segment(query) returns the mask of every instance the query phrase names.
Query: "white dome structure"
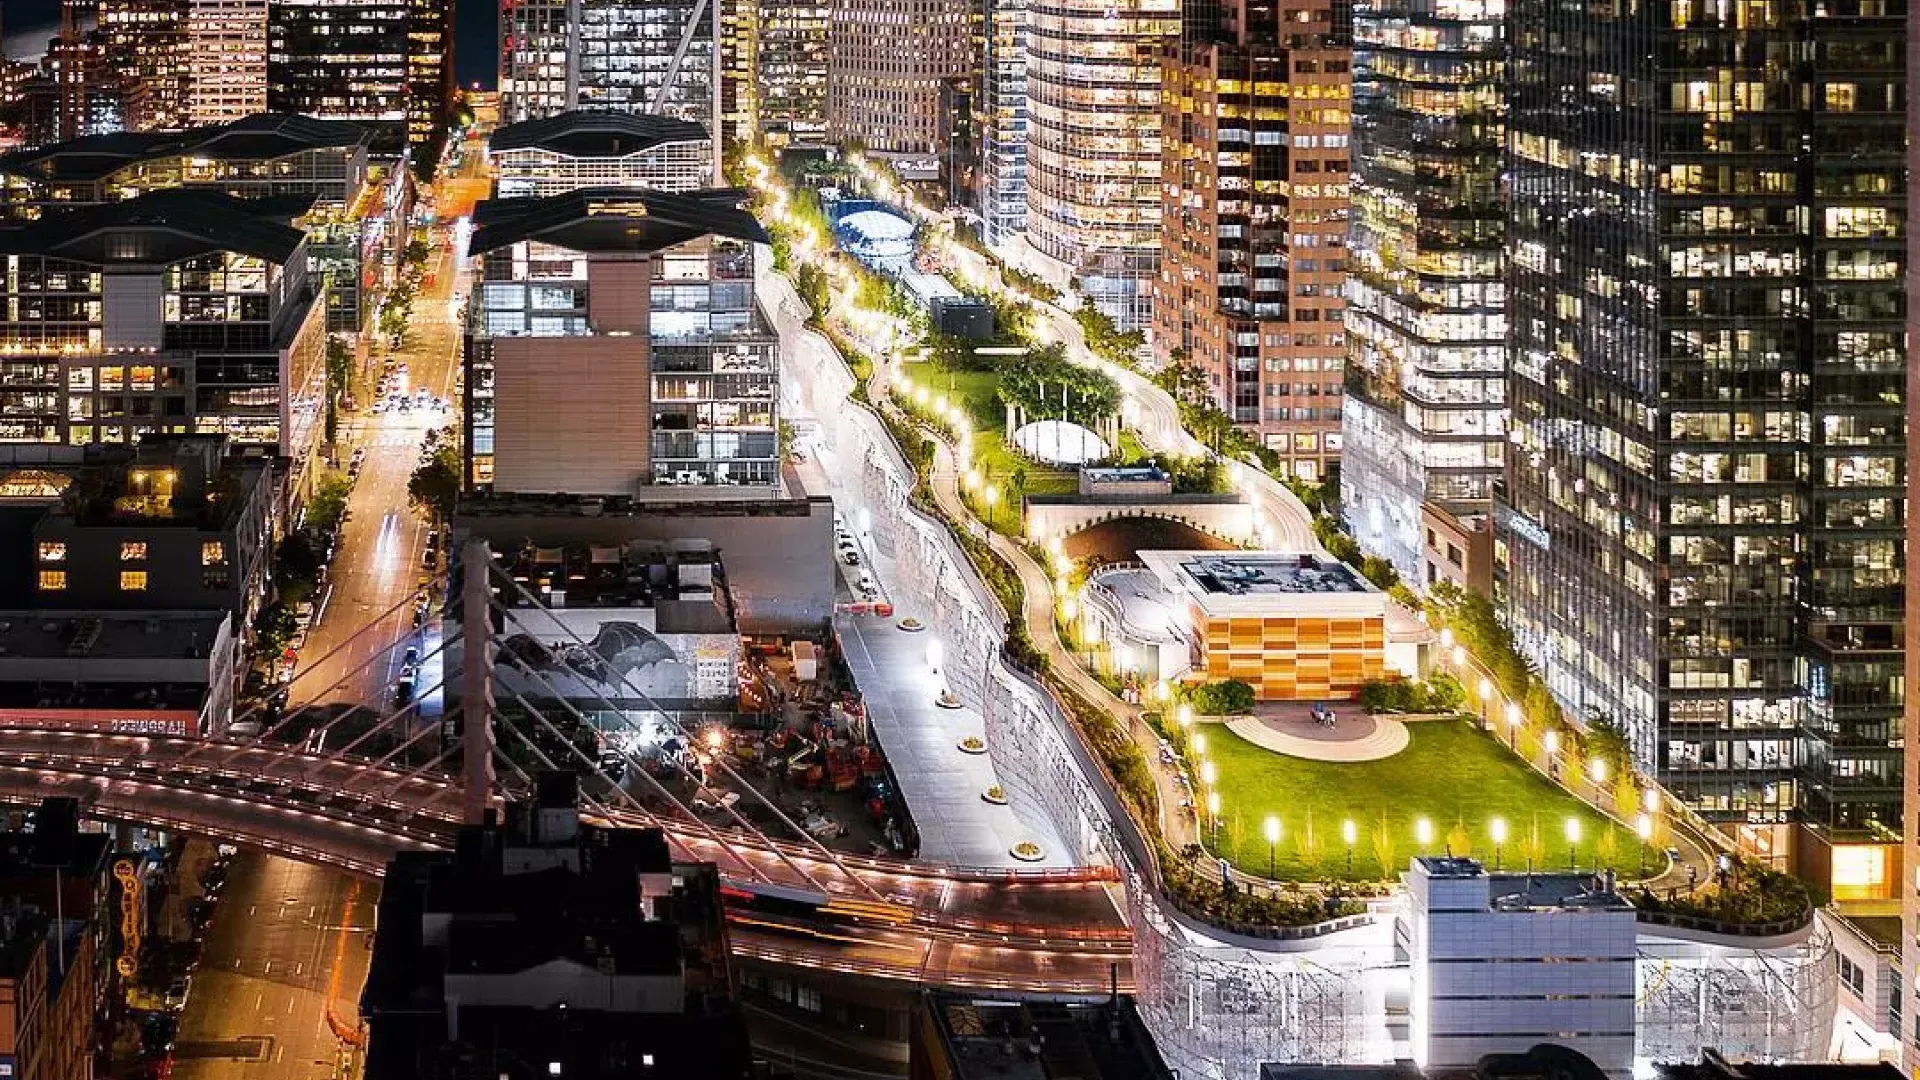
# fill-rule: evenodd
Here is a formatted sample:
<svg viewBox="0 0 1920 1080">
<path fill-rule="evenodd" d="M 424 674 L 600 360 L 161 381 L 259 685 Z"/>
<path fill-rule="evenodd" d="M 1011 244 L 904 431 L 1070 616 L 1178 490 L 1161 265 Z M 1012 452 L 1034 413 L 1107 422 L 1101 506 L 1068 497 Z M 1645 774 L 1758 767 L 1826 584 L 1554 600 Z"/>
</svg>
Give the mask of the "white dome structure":
<svg viewBox="0 0 1920 1080">
<path fill-rule="evenodd" d="M 847 249 L 855 255 L 872 259 L 884 259 L 910 257 L 914 250 L 913 239 L 915 228 L 911 222 L 895 214 L 883 210 L 871 209 L 849 214 L 838 222 Z"/>
<path fill-rule="evenodd" d="M 1108 444 L 1090 429 L 1069 421 L 1046 419 L 1026 424 L 1013 433 L 1013 443 L 1022 452 L 1048 465 L 1077 466 L 1104 459 L 1111 452 Z"/>
</svg>

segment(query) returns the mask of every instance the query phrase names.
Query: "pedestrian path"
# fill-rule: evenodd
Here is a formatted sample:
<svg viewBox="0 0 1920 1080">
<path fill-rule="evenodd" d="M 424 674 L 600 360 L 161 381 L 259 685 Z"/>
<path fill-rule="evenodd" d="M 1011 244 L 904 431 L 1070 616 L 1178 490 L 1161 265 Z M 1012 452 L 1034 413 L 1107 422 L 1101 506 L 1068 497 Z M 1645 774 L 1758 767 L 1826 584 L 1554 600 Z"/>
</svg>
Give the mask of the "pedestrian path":
<svg viewBox="0 0 1920 1080">
<path fill-rule="evenodd" d="M 1329 762 L 1364 762 L 1385 759 L 1403 751 L 1411 740 L 1405 723 L 1392 717 L 1366 714 L 1356 707 L 1348 711 L 1337 711 L 1338 722 L 1330 727 L 1315 721 L 1307 704 L 1299 702 L 1299 709 L 1276 710 L 1228 719 L 1224 725 L 1235 734 L 1264 749 L 1292 757 Z"/>
</svg>

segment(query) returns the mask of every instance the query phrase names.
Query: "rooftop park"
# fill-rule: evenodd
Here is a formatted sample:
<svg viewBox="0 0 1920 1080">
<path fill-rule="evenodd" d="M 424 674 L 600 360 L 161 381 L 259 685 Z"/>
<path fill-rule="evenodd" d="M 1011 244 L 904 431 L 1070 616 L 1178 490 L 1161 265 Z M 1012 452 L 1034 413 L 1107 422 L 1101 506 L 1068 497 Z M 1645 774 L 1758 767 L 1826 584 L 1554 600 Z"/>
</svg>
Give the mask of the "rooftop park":
<svg viewBox="0 0 1920 1080">
<path fill-rule="evenodd" d="M 1288 881 L 1374 882 L 1394 878 L 1413 855 L 1440 854 L 1476 857 L 1492 869 L 1550 871 L 1613 869 L 1628 880 L 1665 868 L 1666 858 L 1651 834 L 1644 843 L 1635 830 L 1601 814 L 1513 757 L 1504 744 L 1462 720 L 1410 723 L 1408 748 L 1382 760 L 1355 762 L 1305 760 L 1258 747 L 1221 724 L 1203 724 L 1186 740 L 1200 790 L 1219 797 L 1198 808 L 1207 849 L 1251 876 Z"/>
</svg>

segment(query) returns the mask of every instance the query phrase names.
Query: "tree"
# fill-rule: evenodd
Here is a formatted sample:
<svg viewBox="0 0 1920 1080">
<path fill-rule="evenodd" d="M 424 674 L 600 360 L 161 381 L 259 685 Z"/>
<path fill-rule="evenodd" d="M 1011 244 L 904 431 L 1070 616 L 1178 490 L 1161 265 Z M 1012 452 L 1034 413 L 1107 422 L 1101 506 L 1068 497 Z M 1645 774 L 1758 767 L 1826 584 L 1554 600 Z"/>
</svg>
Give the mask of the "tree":
<svg viewBox="0 0 1920 1080">
<path fill-rule="evenodd" d="M 404 259 L 408 264 L 421 265 L 427 261 L 431 254 L 431 246 L 424 237 L 415 236 L 409 243 L 406 249 Z"/>
<path fill-rule="evenodd" d="M 1247 682 L 1232 679 L 1204 684 L 1196 687 L 1189 693 L 1189 701 L 1196 713 L 1207 716 L 1223 716 L 1244 715 L 1251 712 L 1254 704 L 1254 691 Z"/>
<path fill-rule="evenodd" d="M 320 554 L 309 531 L 305 529 L 290 531 L 276 548 L 274 558 L 274 584 L 277 600 L 284 605 L 296 605 L 312 597 L 315 591 L 321 566 Z"/>
<path fill-rule="evenodd" d="M 793 425 L 790 421 L 783 419 L 778 422 L 777 431 L 777 437 L 778 453 L 781 461 L 786 462 L 792 460 L 795 438 L 795 430 Z"/>
<path fill-rule="evenodd" d="M 1371 841 L 1374 855 L 1382 870 L 1383 877 L 1390 878 L 1397 872 L 1396 844 L 1393 830 L 1384 810 L 1380 822 L 1372 831 Z"/>
<path fill-rule="evenodd" d="M 349 478 L 337 472 L 330 472 L 322 476 L 306 508 L 306 520 L 308 525 L 321 534 L 329 535 L 335 532 L 344 518 L 352 485 Z"/>
<path fill-rule="evenodd" d="M 423 448 L 420 461 L 408 482 L 408 493 L 411 501 L 438 521 L 444 522 L 452 519 L 462 487 L 462 465 L 460 449 L 452 440 L 442 440 Z"/>
<path fill-rule="evenodd" d="M 1016 464 L 1009 475 L 1010 500 L 1017 506 L 1021 503 L 1025 495 L 1029 478 L 1025 466 L 1021 464 Z"/>
<path fill-rule="evenodd" d="M 278 656 L 288 645 L 297 631 L 297 624 L 292 612 L 285 603 L 275 600 L 262 608 L 255 618 L 254 627 L 256 654 L 271 658 Z"/>
<path fill-rule="evenodd" d="M 1472 847 L 1471 837 L 1464 824 L 1464 817 L 1460 816 L 1446 837 L 1446 854 L 1455 857 L 1466 857 L 1471 855 Z"/>
<path fill-rule="evenodd" d="M 327 381 L 325 423 L 325 440 L 329 443 L 336 442 L 338 422 L 338 406 L 347 389 L 351 374 L 352 352 L 343 335 L 335 334 L 328 337 L 326 348 L 326 377 Z"/>
</svg>

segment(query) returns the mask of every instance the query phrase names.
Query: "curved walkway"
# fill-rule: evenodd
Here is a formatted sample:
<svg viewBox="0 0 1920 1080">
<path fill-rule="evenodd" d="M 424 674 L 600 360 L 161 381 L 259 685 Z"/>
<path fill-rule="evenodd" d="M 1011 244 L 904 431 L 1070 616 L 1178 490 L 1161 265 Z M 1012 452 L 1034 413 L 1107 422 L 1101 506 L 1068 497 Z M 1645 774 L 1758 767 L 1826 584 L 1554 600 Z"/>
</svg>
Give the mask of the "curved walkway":
<svg viewBox="0 0 1920 1080">
<path fill-rule="evenodd" d="M 1330 728 L 1319 725 L 1306 710 L 1279 715 L 1250 715 L 1235 717 L 1224 722 L 1228 730 L 1259 747 L 1283 755 L 1315 761 L 1347 763 L 1375 761 L 1395 756 L 1411 742 L 1406 724 L 1392 717 L 1369 715 L 1356 708 L 1349 714 L 1342 714 L 1337 726 Z"/>
</svg>

